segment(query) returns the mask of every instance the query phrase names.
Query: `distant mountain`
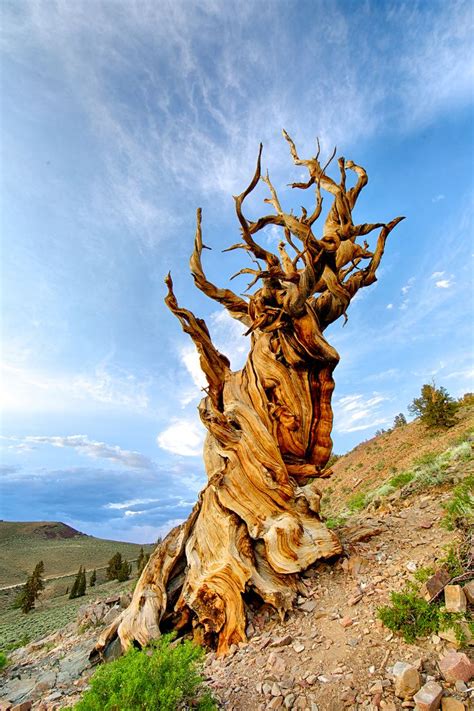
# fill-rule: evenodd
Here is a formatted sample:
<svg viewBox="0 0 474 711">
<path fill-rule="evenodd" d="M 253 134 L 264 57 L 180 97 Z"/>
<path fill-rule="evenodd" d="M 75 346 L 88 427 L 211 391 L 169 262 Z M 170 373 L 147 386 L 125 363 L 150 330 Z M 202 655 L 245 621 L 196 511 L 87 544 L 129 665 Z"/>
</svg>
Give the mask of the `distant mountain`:
<svg viewBox="0 0 474 711">
<path fill-rule="evenodd" d="M 34 522 L 20 522 L 0 521 L 0 588 L 24 582 L 26 578 L 32 571 L 37 562 L 43 560 L 45 567 L 45 578 L 51 578 L 74 574 L 82 564 L 88 570 L 99 569 L 107 565 L 108 561 L 116 552 L 120 552 L 126 560 L 137 560 L 141 546 L 136 544 L 103 539 L 87 535 L 61 522 L 38 521 Z M 152 552 L 155 544 L 143 545 L 145 552 Z"/>
</svg>

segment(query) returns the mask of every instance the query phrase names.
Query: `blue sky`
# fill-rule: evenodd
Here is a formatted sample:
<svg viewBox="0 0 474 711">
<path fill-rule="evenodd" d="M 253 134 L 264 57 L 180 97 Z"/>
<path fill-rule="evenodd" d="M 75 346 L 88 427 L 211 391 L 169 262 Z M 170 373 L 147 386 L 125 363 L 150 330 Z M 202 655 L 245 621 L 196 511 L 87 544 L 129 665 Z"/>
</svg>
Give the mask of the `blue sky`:
<svg viewBox="0 0 474 711">
<path fill-rule="evenodd" d="M 151 540 L 185 518 L 206 478 L 200 456 L 203 434 L 196 410 L 202 382 L 193 348 L 163 304 L 165 274 L 171 269 L 179 301 L 206 319 L 217 343 L 240 368 L 248 346 L 238 326 L 194 289 L 187 265 L 193 242 L 196 206 L 202 206 L 207 273 L 221 285 L 242 266 L 238 255 L 219 252 L 239 239 L 231 194 L 240 193 L 253 173 L 259 141 L 264 143 L 263 160 L 286 208 L 298 207 L 302 197 L 286 186 L 302 174 L 293 166 L 280 130 L 286 127 L 303 156 L 313 155 L 317 135 L 327 156 L 337 144 L 338 153 L 365 166 L 370 180 L 357 206 L 357 221 L 386 221 L 402 213 L 407 219 L 391 234 L 377 284 L 361 292 L 350 307 L 348 325 L 333 324 L 328 336 L 342 357 L 336 372 L 334 443 L 341 453 L 389 424 L 432 377 L 456 396 L 472 389 L 473 127 L 473 9 L 469 2 L 280 1 L 264 2 L 133 0 L 62 2 L 2 2 L 1 137 L 2 163 L 2 391 L 2 518 L 63 520 L 92 535 L 143 542 Z M 248 202 L 254 216 L 267 212 L 263 187 Z M 277 245 L 269 229 L 267 243 Z"/>
</svg>

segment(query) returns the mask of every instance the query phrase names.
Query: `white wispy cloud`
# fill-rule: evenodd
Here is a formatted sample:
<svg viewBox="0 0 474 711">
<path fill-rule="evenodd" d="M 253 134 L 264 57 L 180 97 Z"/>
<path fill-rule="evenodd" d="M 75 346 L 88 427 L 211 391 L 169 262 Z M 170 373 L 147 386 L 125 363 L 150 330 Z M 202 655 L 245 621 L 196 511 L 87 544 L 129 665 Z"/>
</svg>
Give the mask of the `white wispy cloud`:
<svg viewBox="0 0 474 711">
<path fill-rule="evenodd" d="M 158 434 L 157 439 L 158 445 L 163 449 L 174 454 L 185 456 L 198 456 L 202 455 L 202 451 L 204 439 L 204 429 L 194 420 L 184 419 L 177 419 L 168 427 Z"/>
<path fill-rule="evenodd" d="M 389 421 L 389 417 L 381 411 L 381 405 L 390 399 L 375 392 L 370 396 L 359 394 L 349 395 L 336 399 L 334 403 L 335 425 L 335 431 L 342 433 L 346 433 L 359 431 L 376 427 Z"/>
<path fill-rule="evenodd" d="M 101 365 L 91 372 L 83 373 L 60 374 L 40 371 L 26 365 L 16 365 L 9 362 L 1 362 L 0 369 L 3 373 L 3 408 L 8 411 L 63 411 L 77 407 L 79 402 L 84 407 L 92 407 L 98 404 L 116 409 L 143 412 L 149 408 L 149 391 L 151 379 L 140 379 L 133 374 L 117 370 L 113 372 Z"/>
<path fill-rule="evenodd" d="M 401 292 L 403 295 L 407 295 L 412 288 L 415 282 L 415 277 L 410 277 L 405 285 L 401 288 Z"/>
<path fill-rule="evenodd" d="M 153 503 L 157 503 L 161 500 L 157 498 L 139 498 L 135 499 L 131 499 L 126 501 L 120 502 L 111 502 L 106 504 L 105 508 L 113 510 L 119 510 L 128 509 L 133 506 L 148 504 Z"/>
<path fill-rule="evenodd" d="M 446 289 L 450 288 L 453 284 L 452 280 L 450 279 L 442 279 L 444 280 L 440 280 L 436 281 L 435 286 L 438 288 Z"/>
<path fill-rule="evenodd" d="M 432 198 L 432 202 L 435 203 L 441 201 L 445 199 L 445 195 L 443 194 L 438 194 Z"/>
<path fill-rule="evenodd" d="M 25 437 L 25 442 L 35 444 L 47 444 L 59 448 L 72 448 L 80 454 L 96 459 L 103 459 L 110 460 L 122 466 L 138 469 L 154 469 L 153 461 L 138 452 L 123 449 L 116 445 L 109 445 L 105 443 L 91 440 L 85 435 L 70 435 L 68 436 L 29 436 Z"/>
</svg>

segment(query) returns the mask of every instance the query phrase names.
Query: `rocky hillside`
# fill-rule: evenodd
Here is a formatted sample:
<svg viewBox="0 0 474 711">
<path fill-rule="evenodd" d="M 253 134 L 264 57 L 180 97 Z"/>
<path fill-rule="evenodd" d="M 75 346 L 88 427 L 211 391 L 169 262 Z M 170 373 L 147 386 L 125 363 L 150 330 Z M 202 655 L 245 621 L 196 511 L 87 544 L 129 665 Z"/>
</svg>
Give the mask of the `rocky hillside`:
<svg viewBox="0 0 474 711">
<path fill-rule="evenodd" d="M 336 463 L 334 480 L 324 484 L 333 488 L 325 499 L 325 511 L 343 539 L 344 553 L 340 558 L 315 565 L 305 574 L 296 609 L 281 621 L 269 606 L 257 607 L 248 599 L 248 643 L 233 647 L 228 657 L 218 659 L 212 651 L 206 656 L 206 680 L 221 708 L 243 711 L 266 711 L 272 709 L 311 711 L 374 710 L 399 711 L 416 707 L 417 711 L 464 711 L 474 709 L 473 682 L 474 665 L 470 665 L 473 591 L 466 586 L 473 574 L 474 549 L 468 522 L 474 523 L 470 485 L 474 480 L 474 462 L 471 437 L 467 432 L 471 420 L 465 415 L 457 428 L 432 438 L 417 422 L 364 444 Z M 119 613 L 121 600 L 94 603 L 80 610 L 77 624 L 12 653 L 0 690 L 0 699 L 45 711 L 66 708 L 79 698 L 92 673 L 87 654 L 103 625 Z M 381 608 L 393 605 L 392 592 L 400 592 L 404 601 L 411 592 L 420 600 L 433 585 L 433 573 L 444 570 L 461 611 L 447 618 L 446 627 L 418 629 L 410 618 L 404 639 L 400 632 L 385 626 L 380 619 Z M 340 495 L 336 492 L 344 485 L 350 489 Z M 444 615 L 442 608 L 436 606 L 436 614 Z M 396 458 L 396 442 L 402 454 Z"/>
</svg>

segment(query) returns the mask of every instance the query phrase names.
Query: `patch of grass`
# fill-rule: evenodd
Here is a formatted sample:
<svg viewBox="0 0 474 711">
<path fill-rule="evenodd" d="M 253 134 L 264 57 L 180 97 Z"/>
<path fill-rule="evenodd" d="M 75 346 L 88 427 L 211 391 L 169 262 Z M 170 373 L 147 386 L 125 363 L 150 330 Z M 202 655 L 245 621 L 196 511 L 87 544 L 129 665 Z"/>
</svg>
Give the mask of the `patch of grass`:
<svg viewBox="0 0 474 711">
<path fill-rule="evenodd" d="M 354 512 L 362 510 L 367 504 L 367 494 L 363 492 L 358 492 L 349 499 L 347 503 L 347 507 L 350 512 Z"/>
<path fill-rule="evenodd" d="M 405 471 L 395 475 L 389 479 L 388 484 L 396 489 L 404 487 L 414 479 L 415 475 L 412 471 Z"/>
<path fill-rule="evenodd" d="M 0 670 L 4 669 L 8 664 L 8 658 L 5 652 L 0 652 Z"/>
<path fill-rule="evenodd" d="M 462 575 L 465 571 L 464 559 L 466 543 L 462 545 L 451 544 L 445 548 L 446 554 L 439 561 L 440 565 L 444 566 L 448 571 L 452 579 L 453 578 Z"/>
<path fill-rule="evenodd" d="M 346 516 L 342 514 L 338 516 L 330 516 L 324 520 L 327 528 L 331 529 L 335 529 L 341 527 L 345 524 L 346 520 Z"/>
<path fill-rule="evenodd" d="M 439 453 L 433 452 L 429 452 L 417 458 L 414 462 L 415 465 L 420 466 L 428 466 L 434 463 L 438 457 Z"/>
<path fill-rule="evenodd" d="M 441 525 L 451 531 L 457 528 L 466 528 L 474 525 L 474 475 L 468 475 L 461 483 L 454 487 L 451 497 L 443 506 L 445 513 L 441 521 Z"/>
<path fill-rule="evenodd" d="M 415 571 L 414 576 L 415 580 L 422 584 L 424 583 L 435 574 L 435 569 L 431 566 L 426 566 L 420 568 Z"/>
<path fill-rule="evenodd" d="M 164 636 L 142 652 L 132 648 L 125 655 L 117 660 L 101 667 L 92 678 L 90 690 L 86 692 L 81 701 L 74 707 L 75 711 L 152 711 L 174 711 L 179 708 L 193 708 L 202 711 L 211 711 L 218 709 L 209 692 L 204 689 L 200 668 L 204 654 L 201 648 L 188 641 L 171 647 L 171 636 Z"/>
</svg>

